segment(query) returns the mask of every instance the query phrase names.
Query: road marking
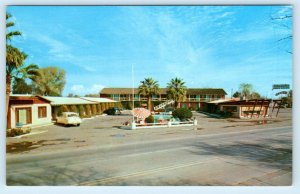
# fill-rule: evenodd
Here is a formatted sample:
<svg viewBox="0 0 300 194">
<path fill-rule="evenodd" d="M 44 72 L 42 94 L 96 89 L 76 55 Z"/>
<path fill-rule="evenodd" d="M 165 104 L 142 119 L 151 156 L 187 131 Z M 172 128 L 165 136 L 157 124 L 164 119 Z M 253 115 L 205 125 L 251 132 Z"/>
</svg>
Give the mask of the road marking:
<svg viewBox="0 0 300 194">
<path fill-rule="evenodd" d="M 183 137 L 185 138 L 179 137 L 166 139 L 152 140 L 140 142 L 136 142 L 128 143 L 120 145 L 105 145 L 100 147 L 98 146 L 92 146 L 88 148 L 87 148 L 83 151 L 98 151 L 104 149 L 112 149 L 117 147 L 132 146 L 143 144 L 144 145 L 153 143 L 166 142 L 180 140 L 184 140 L 199 139 L 209 137 L 214 137 L 219 136 L 226 135 L 230 136 L 236 134 L 245 134 L 253 132 L 260 132 L 284 129 L 293 129 L 292 126 L 283 126 L 285 127 L 265 128 L 248 130 L 244 131 L 226 132 L 221 133 L 203 134 L 190 137 Z M 59 150 L 61 151 L 57 151 L 49 153 L 40 153 L 36 154 L 21 156 L 24 158 L 29 158 L 42 156 L 46 156 L 50 154 L 52 155 L 55 154 L 63 154 L 74 153 L 74 150 L 67 150 L 69 151 Z M 6 157 L 6 161 L 8 162 L 20 159 L 20 155 L 7 155 Z M 78 152 L 79 154 L 84 150 L 79 150 L 75 152 Z"/>
<path fill-rule="evenodd" d="M 121 179 L 134 177 L 139 176 L 147 175 L 155 173 L 160 172 L 182 168 L 188 167 L 201 164 L 210 161 L 218 159 L 217 157 L 214 158 L 209 160 L 201 161 L 195 161 L 187 163 L 180 164 L 164 167 L 158 168 L 142 171 L 116 176 L 100 179 L 94 181 L 90 181 L 79 183 L 80 186 L 92 186 L 99 185 L 99 184 L 111 181 L 115 179 Z"/>
<path fill-rule="evenodd" d="M 174 151 L 178 150 L 182 150 L 190 148 L 192 148 L 195 146 L 184 146 L 186 147 L 174 148 L 159 150 L 151 151 L 147 152 L 135 153 L 119 156 L 117 158 L 124 158 L 137 156 L 142 155 L 154 154 L 158 153 Z M 79 161 L 72 161 L 75 163 L 70 163 L 69 162 L 68 167 L 79 165 L 87 164 L 91 162 L 95 162 L 96 160 L 97 159 L 98 163 L 100 161 L 115 160 L 116 158 L 111 159 L 110 157 L 109 159 L 105 158 L 99 159 L 95 158 L 91 158 L 93 159 L 90 159 L 78 162 Z M 22 170 L 10 171 L 9 174 L 10 175 L 18 174 L 23 173 L 28 173 L 30 172 L 40 170 L 35 167 L 31 167 L 33 168 Z M 61 161 L 63 162 L 56 162 L 55 165 L 62 164 L 66 164 L 66 161 Z M 42 169 L 45 167 L 47 167 L 52 165 L 54 164 L 49 164 L 51 165 L 45 165 Z"/>
<path fill-rule="evenodd" d="M 172 151 L 175 150 L 179 150 L 191 148 L 196 147 L 194 146 L 185 146 L 183 147 L 177 147 L 168 149 L 158 150 L 151 151 L 138 153 L 134 153 L 121 156 L 119 156 L 120 158 L 125 157 L 130 157 L 142 155 L 153 154 L 159 153 Z"/>
</svg>

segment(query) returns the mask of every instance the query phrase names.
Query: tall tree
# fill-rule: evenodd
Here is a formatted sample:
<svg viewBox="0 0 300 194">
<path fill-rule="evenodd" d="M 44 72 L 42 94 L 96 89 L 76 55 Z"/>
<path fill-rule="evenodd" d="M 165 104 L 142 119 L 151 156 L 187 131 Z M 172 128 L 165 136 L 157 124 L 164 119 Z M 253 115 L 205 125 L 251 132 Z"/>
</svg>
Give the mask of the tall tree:
<svg viewBox="0 0 300 194">
<path fill-rule="evenodd" d="M 25 83 L 27 82 L 23 79 L 19 78 L 15 78 L 12 83 L 13 83 L 12 86 L 13 84 L 12 88 L 12 92 L 15 94 L 32 94 L 33 89 L 31 84 Z"/>
<path fill-rule="evenodd" d="M 138 94 L 147 97 L 147 105 L 149 110 L 151 111 L 152 109 L 151 103 L 152 95 L 158 95 L 159 93 L 159 86 L 158 82 L 154 80 L 151 78 L 145 78 L 145 80 L 141 81 L 141 84 L 138 89 Z"/>
<path fill-rule="evenodd" d="M 34 64 L 29 64 L 31 65 L 25 66 L 23 68 L 23 65 L 17 69 L 16 69 L 12 75 L 13 81 L 13 93 L 18 94 L 32 94 L 33 90 L 32 89 L 32 84 L 29 84 L 25 81 L 28 80 L 34 80 L 38 75 L 39 77 L 39 69 L 38 65 Z"/>
<path fill-rule="evenodd" d="M 39 71 L 39 76 L 35 77 L 33 80 L 34 92 L 39 95 L 52 96 L 61 96 L 64 88 L 65 82 L 65 71 L 62 69 L 55 67 L 47 67 L 45 68 L 40 68 Z"/>
<path fill-rule="evenodd" d="M 99 94 L 87 94 L 85 95 L 83 96 L 85 97 L 99 97 Z"/>
<path fill-rule="evenodd" d="M 236 98 L 241 97 L 241 93 L 237 91 L 233 94 L 234 95 L 232 96 Z"/>
<path fill-rule="evenodd" d="M 261 99 L 261 95 L 259 93 L 255 91 L 253 91 L 250 95 L 250 99 Z"/>
<path fill-rule="evenodd" d="M 184 100 L 186 96 L 187 88 L 185 85 L 185 82 L 181 79 L 176 77 L 175 79 L 171 79 L 171 80 L 167 85 L 167 95 L 168 99 L 173 99 L 175 102 L 175 106 L 176 108 L 180 107 L 180 102 Z"/>
<path fill-rule="evenodd" d="M 9 100 L 9 96 L 11 92 L 11 84 L 13 72 L 21 66 L 22 66 L 27 56 L 27 55 L 18 49 L 11 45 L 11 41 L 13 37 L 22 35 L 21 34 L 21 32 L 12 30 L 10 29 L 15 25 L 13 21 L 9 21 L 12 16 L 9 12 L 6 15 L 6 32 L 7 30 L 6 37 L 6 115 L 8 112 Z"/>
<path fill-rule="evenodd" d="M 245 83 L 241 83 L 243 84 L 240 84 L 239 88 L 241 95 L 244 99 L 249 99 L 251 94 L 253 90 L 253 86 L 251 84 Z"/>
</svg>

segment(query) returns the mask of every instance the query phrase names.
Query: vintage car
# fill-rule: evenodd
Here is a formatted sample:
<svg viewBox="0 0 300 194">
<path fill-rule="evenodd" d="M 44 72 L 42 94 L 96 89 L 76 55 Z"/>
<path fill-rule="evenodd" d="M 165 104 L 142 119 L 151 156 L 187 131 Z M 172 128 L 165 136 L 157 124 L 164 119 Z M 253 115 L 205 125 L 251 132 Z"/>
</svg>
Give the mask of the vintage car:
<svg viewBox="0 0 300 194">
<path fill-rule="evenodd" d="M 63 112 L 61 116 L 57 117 L 57 122 L 58 124 L 69 125 L 74 125 L 78 126 L 80 125 L 82 121 L 78 114 L 79 113 L 71 112 Z"/>
<path fill-rule="evenodd" d="M 117 107 L 112 107 L 108 109 L 103 112 L 107 114 L 110 115 L 120 115 L 121 114 L 121 110 Z"/>
</svg>

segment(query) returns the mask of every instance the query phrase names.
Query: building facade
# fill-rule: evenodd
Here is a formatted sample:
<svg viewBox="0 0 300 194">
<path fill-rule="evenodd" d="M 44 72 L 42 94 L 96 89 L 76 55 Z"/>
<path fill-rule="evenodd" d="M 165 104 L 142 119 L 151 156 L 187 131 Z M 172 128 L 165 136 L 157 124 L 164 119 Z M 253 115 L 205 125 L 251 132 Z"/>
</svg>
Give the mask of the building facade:
<svg viewBox="0 0 300 194">
<path fill-rule="evenodd" d="M 208 102 L 219 99 L 224 99 L 226 94 L 227 94 L 223 89 L 217 88 L 188 88 L 187 91 L 186 96 L 184 101 L 180 103 L 181 107 L 189 108 L 197 110 L 204 106 L 206 102 Z M 118 101 L 135 101 L 142 102 L 147 100 L 146 96 L 138 95 L 138 88 L 103 88 L 100 92 L 100 97 L 103 98 L 107 98 Z M 152 101 L 155 102 L 164 102 L 168 100 L 167 97 L 167 89 L 165 88 L 161 88 L 158 95 L 153 95 L 152 97 Z"/>
<path fill-rule="evenodd" d="M 228 112 L 232 113 L 232 117 L 241 118 L 254 118 L 265 117 L 269 116 L 271 100 L 262 99 L 248 100 L 228 99 L 225 101 L 214 101 L 207 103 L 208 112 L 215 113 L 219 111 Z M 275 109 L 276 107 L 276 111 L 277 111 L 279 107 L 278 106 L 274 106 L 271 111 Z"/>
<path fill-rule="evenodd" d="M 35 126 L 43 125 L 51 123 L 52 118 L 51 113 L 51 106 L 49 101 L 38 96 L 24 95 L 11 95 L 10 97 L 8 113 L 7 124 L 7 128 L 14 128 L 24 126 L 28 127 Z"/>
<path fill-rule="evenodd" d="M 110 107 L 116 106 L 118 102 L 105 98 L 100 98 L 82 97 L 78 98 L 72 97 L 62 97 L 44 96 L 40 96 L 20 94 L 11 94 L 9 101 L 9 106 L 7 118 L 7 129 L 23 127 L 36 127 L 50 124 L 54 123 L 57 117 L 63 111 L 80 113 L 80 105 L 83 109 L 83 116 L 89 117 L 95 114 L 99 114 Z M 63 107 L 66 109 L 68 110 L 64 110 Z"/>
</svg>

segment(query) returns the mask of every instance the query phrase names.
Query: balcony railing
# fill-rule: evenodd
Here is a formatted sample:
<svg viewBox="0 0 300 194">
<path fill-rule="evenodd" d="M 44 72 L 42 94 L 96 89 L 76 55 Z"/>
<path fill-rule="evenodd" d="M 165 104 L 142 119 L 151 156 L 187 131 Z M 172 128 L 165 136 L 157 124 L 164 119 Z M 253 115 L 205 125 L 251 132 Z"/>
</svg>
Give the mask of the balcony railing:
<svg viewBox="0 0 300 194">
<path fill-rule="evenodd" d="M 183 101 L 186 102 L 208 102 L 220 99 L 222 98 L 187 98 Z M 119 98 L 113 98 L 114 100 L 121 101 L 132 101 L 132 98 L 130 97 L 121 97 Z M 169 99 L 165 98 L 152 98 L 152 101 L 166 101 Z M 134 100 L 137 101 L 147 101 L 147 98 L 141 98 L 143 97 L 137 98 L 135 96 Z"/>
</svg>

